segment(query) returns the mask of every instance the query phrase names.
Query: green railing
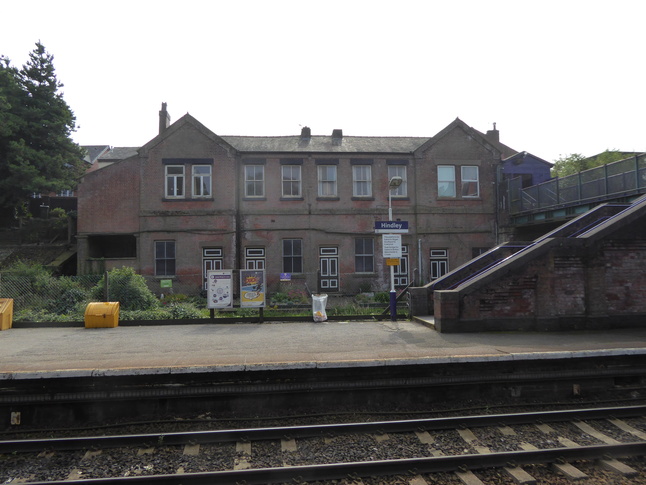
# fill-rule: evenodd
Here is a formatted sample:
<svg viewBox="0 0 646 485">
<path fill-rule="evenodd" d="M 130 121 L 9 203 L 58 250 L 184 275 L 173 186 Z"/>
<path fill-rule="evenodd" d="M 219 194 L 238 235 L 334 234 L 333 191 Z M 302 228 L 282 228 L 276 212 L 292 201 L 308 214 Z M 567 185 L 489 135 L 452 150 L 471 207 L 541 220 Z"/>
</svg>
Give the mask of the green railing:
<svg viewBox="0 0 646 485">
<path fill-rule="evenodd" d="M 512 179 L 508 182 L 507 188 L 509 204 L 508 208 L 511 215 L 534 212 L 633 195 L 646 192 L 646 154 L 641 154 L 633 157 L 577 173 L 569 176 L 558 178 L 530 187 L 522 188 L 520 177 Z"/>
</svg>

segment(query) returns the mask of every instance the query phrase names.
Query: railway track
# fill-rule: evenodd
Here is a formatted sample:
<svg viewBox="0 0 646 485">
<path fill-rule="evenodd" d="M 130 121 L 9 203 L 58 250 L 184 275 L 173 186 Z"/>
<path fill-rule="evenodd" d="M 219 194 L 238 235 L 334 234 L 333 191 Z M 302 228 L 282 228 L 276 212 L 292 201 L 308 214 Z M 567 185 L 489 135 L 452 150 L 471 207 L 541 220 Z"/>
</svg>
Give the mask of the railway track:
<svg viewBox="0 0 646 485">
<path fill-rule="evenodd" d="M 538 483 L 533 473 L 560 475 L 572 480 L 587 476 L 585 472 L 603 467 L 618 475 L 646 481 L 645 469 L 632 468 L 622 461 L 646 455 L 646 405 L 558 411 L 375 422 L 170 433 L 0 441 L 0 483 L 85 483 L 189 484 L 222 483 L 323 483 L 327 480 L 345 480 L 349 483 L 366 483 L 379 477 L 379 482 L 420 485 L 432 483 L 436 474 L 443 474 L 443 483 L 490 483 L 491 469 L 519 483 Z"/>
</svg>

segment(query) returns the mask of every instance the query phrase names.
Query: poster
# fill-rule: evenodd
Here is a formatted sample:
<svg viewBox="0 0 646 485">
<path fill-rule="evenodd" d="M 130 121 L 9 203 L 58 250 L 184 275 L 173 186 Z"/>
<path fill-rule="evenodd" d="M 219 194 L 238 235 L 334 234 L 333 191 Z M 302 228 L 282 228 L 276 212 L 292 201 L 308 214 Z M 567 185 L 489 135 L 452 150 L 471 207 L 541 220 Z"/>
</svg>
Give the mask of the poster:
<svg viewBox="0 0 646 485">
<path fill-rule="evenodd" d="M 265 308 L 265 270 L 240 270 L 240 307 L 248 307 Z"/>
<path fill-rule="evenodd" d="M 207 308 L 211 309 L 224 308 L 232 308 L 233 304 L 233 299 L 232 270 L 213 270 L 207 272 Z"/>
</svg>

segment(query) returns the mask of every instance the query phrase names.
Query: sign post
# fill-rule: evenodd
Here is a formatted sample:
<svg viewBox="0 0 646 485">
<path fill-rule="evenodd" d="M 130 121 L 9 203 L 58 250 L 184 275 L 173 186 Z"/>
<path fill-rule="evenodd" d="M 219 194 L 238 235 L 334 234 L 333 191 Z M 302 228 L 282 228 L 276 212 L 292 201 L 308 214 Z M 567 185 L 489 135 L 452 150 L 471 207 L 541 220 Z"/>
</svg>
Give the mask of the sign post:
<svg viewBox="0 0 646 485">
<path fill-rule="evenodd" d="M 396 321 L 396 292 L 394 284 L 394 267 L 400 264 L 402 256 L 402 245 L 401 234 L 408 234 L 408 221 L 391 221 L 375 221 L 375 234 L 382 234 L 383 257 L 390 268 L 390 312 L 392 321 Z M 389 210 L 389 215 L 392 220 L 392 216 Z"/>
</svg>

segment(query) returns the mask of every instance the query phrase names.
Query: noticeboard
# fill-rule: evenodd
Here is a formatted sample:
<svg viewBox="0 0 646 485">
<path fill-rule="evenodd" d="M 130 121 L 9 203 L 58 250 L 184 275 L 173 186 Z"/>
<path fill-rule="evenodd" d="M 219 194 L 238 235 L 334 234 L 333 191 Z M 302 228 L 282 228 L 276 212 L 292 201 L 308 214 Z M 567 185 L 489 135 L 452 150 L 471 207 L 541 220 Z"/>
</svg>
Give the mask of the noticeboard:
<svg viewBox="0 0 646 485">
<path fill-rule="evenodd" d="M 382 234 L 383 250 L 383 257 L 388 259 L 393 258 L 402 258 L 402 241 L 401 234 Z"/>
<path fill-rule="evenodd" d="M 213 270 L 207 272 L 207 308 L 211 309 L 224 308 L 232 308 L 233 304 L 233 289 L 232 270 Z"/>
</svg>

